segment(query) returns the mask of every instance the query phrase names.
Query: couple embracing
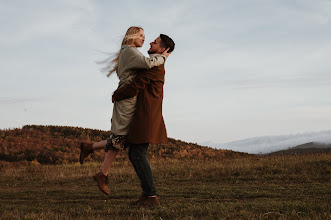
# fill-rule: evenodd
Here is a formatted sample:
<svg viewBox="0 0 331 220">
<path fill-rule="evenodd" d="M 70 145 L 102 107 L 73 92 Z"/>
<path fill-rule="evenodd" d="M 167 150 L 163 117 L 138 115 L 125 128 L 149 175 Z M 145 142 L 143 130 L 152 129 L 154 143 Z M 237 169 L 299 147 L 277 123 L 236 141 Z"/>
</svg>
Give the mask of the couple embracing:
<svg viewBox="0 0 331 220">
<path fill-rule="evenodd" d="M 150 47 L 148 51 L 149 57 L 145 57 L 137 48 L 142 47 L 145 40 L 144 30 L 139 27 L 130 27 L 127 31 L 122 42 L 120 51 L 116 55 L 115 59 L 109 64 L 110 68 L 108 76 L 115 71 L 119 79 L 119 86 L 112 96 L 112 100 L 114 104 L 111 125 L 111 136 L 106 140 L 95 143 L 81 143 L 80 163 L 83 164 L 85 158 L 95 150 L 101 149 L 105 149 L 106 153 L 101 171 L 94 175 L 93 178 L 97 183 L 99 189 L 104 193 L 108 195 L 110 194 L 107 183 L 109 170 L 119 152 L 128 148 L 129 158 L 140 180 L 142 191 L 140 198 L 131 204 L 138 206 L 150 206 L 159 205 L 159 199 L 156 192 L 152 171 L 146 156 L 149 144 L 158 144 L 167 143 L 167 135 L 162 114 L 163 90 L 165 70 L 163 65 L 170 54 L 174 49 L 175 45 L 173 40 L 166 35 L 162 34 L 150 43 Z"/>
</svg>

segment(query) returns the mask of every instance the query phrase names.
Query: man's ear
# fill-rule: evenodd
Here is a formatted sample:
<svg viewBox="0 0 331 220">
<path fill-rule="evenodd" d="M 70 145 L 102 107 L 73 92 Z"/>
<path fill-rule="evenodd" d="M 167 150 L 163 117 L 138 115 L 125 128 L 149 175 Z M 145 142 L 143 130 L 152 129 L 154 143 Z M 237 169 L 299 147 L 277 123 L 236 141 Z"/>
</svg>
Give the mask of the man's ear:
<svg viewBox="0 0 331 220">
<path fill-rule="evenodd" d="M 161 52 L 162 53 L 166 51 L 168 52 L 166 53 L 170 53 L 168 51 L 171 49 L 169 48 L 163 48 Z"/>
<path fill-rule="evenodd" d="M 162 48 L 161 54 L 162 53 L 165 51 L 169 50 L 171 48 Z"/>
</svg>

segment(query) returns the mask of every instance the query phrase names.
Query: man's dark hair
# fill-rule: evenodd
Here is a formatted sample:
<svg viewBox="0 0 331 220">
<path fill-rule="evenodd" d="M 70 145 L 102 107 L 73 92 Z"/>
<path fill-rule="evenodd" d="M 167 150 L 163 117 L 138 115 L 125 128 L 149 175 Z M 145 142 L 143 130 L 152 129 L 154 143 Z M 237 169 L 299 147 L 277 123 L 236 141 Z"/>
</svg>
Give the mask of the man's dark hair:
<svg viewBox="0 0 331 220">
<path fill-rule="evenodd" d="M 174 42 L 169 36 L 162 34 L 160 34 L 161 42 L 161 46 L 165 48 L 169 48 L 168 52 L 172 52 L 173 51 L 175 47 L 175 43 Z"/>
</svg>

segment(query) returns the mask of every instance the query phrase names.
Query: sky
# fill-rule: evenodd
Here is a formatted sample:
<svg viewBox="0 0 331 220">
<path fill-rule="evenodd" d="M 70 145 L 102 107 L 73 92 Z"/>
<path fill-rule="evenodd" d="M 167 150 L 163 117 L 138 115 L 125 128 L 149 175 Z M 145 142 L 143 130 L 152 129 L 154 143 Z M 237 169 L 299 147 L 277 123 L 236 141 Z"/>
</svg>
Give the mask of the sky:
<svg viewBox="0 0 331 220">
<path fill-rule="evenodd" d="M 129 26 L 140 26 L 144 28 L 146 37 L 145 44 L 140 50 L 146 57 L 149 44 L 162 33 L 171 37 L 176 42 L 176 48 L 166 61 L 166 80 L 164 88 L 163 114 L 169 137 L 195 143 L 210 141 L 217 143 L 225 143 L 255 137 L 275 135 L 287 135 L 331 130 L 331 0 L 238 0 L 230 1 L 220 0 L 214 1 L 202 0 L 152 1 L 56 0 L 52 1 L 34 0 L 0 1 L 0 129 L 19 128 L 27 124 L 74 126 L 105 130 L 109 130 L 112 111 L 111 94 L 117 88 L 118 80 L 114 73 L 109 79 L 100 71 L 102 67 L 95 62 L 105 59 L 119 50 L 122 39 Z"/>
</svg>

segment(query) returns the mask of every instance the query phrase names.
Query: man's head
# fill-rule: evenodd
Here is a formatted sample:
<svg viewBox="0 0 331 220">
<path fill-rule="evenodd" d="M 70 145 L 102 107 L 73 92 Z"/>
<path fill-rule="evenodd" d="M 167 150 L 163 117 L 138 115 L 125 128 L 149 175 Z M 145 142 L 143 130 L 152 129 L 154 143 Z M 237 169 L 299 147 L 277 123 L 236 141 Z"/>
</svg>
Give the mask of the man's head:
<svg viewBox="0 0 331 220">
<path fill-rule="evenodd" d="M 172 52 L 173 51 L 175 47 L 175 43 L 174 42 L 171 38 L 166 35 L 162 34 L 160 34 L 160 36 L 153 41 L 155 42 L 151 42 L 150 45 L 150 49 L 148 50 L 148 54 L 155 54 L 153 53 L 161 54 L 166 50 L 169 48 L 168 52 Z"/>
</svg>

